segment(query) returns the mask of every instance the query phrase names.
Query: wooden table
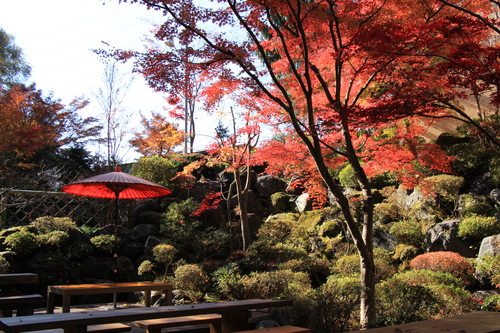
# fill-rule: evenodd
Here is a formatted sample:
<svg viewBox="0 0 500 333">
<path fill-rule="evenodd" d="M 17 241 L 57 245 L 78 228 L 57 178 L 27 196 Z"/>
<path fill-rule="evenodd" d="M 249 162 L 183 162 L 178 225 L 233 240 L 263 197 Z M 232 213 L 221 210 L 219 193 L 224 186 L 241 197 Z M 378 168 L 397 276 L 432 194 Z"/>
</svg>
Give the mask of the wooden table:
<svg viewBox="0 0 500 333">
<path fill-rule="evenodd" d="M 133 308 L 114 310 L 116 311 L 97 311 L 66 313 L 35 315 L 21 318 L 0 318 L 0 329 L 6 333 L 18 333 L 38 330 L 57 329 L 63 329 L 65 333 L 86 333 L 88 325 L 93 325 L 151 319 L 217 313 L 222 315 L 222 333 L 226 333 L 240 331 L 248 329 L 248 320 L 250 316 L 250 310 L 255 309 L 291 306 L 292 300 L 271 300 L 255 299 L 253 300 L 233 301 L 213 303 L 206 303 L 187 305 Z"/>
<path fill-rule="evenodd" d="M 145 307 L 151 307 L 151 291 L 158 290 L 165 292 L 165 297 L 167 305 L 172 305 L 172 292 L 173 288 L 172 284 L 153 282 L 125 282 L 121 283 L 83 284 L 70 285 L 48 286 L 47 301 L 47 314 L 54 314 L 55 301 L 56 295 L 62 295 L 62 312 L 65 313 L 70 312 L 71 296 L 74 295 L 110 294 L 114 294 L 114 304 L 116 308 L 116 293 L 122 293 L 129 292 L 144 291 L 145 295 Z"/>
<path fill-rule="evenodd" d="M 39 282 L 39 278 L 38 274 L 30 273 L 16 273 L 12 274 L 0 274 L 0 285 L 1 291 L 0 296 L 13 296 L 13 285 L 24 284 L 34 284 Z"/>
</svg>

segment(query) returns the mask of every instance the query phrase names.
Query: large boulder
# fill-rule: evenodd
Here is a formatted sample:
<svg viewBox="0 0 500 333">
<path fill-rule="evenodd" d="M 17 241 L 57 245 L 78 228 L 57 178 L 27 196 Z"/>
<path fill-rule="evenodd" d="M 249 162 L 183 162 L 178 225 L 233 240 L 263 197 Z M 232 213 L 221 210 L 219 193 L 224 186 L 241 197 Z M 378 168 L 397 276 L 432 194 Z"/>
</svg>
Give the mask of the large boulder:
<svg viewBox="0 0 500 333">
<path fill-rule="evenodd" d="M 428 230 L 426 237 L 426 247 L 428 252 L 447 251 L 457 252 L 463 256 L 469 258 L 474 257 L 476 253 L 473 249 L 471 242 L 457 236 L 458 232 L 458 226 L 460 222 L 459 220 L 449 220 L 437 224 Z"/>
<path fill-rule="evenodd" d="M 275 214 L 289 211 L 291 208 L 291 196 L 284 192 L 278 192 L 274 193 L 270 196 L 271 208 L 273 214 Z"/>
<path fill-rule="evenodd" d="M 303 193 L 296 199 L 295 203 L 298 210 L 301 213 L 312 209 L 312 203 L 310 199 L 310 197 L 308 193 Z"/>
<path fill-rule="evenodd" d="M 382 228 L 376 228 L 374 229 L 373 238 L 373 247 L 376 248 L 380 248 L 385 250 L 389 252 L 393 252 L 397 246 L 397 242 L 396 238 L 387 231 Z"/>
<path fill-rule="evenodd" d="M 158 238 L 154 236 L 149 236 L 146 241 L 144 247 L 144 254 L 149 255 L 153 255 L 153 248 L 161 243 L 161 240 Z"/>
<path fill-rule="evenodd" d="M 150 236 L 158 236 L 159 234 L 159 229 L 155 226 L 151 224 L 139 224 L 134 228 L 132 232 L 133 236 L 136 239 L 141 242 L 146 242 L 147 238 Z"/>
<path fill-rule="evenodd" d="M 262 175 L 257 177 L 255 187 L 257 194 L 263 196 L 268 197 L 275 193 L 284 191 L 286 187 L 286 183 L 277 177 L 272 175 Z"/>
<path fill-rule="evenodd" d="M 500 235 L 493 235 L 495 236 L 490 236 L 483 239 L 480 246 L 478 255 L 478 259 L 481 259 L 482 256 L 489 255 L 500 255 Z"/>
</svg>

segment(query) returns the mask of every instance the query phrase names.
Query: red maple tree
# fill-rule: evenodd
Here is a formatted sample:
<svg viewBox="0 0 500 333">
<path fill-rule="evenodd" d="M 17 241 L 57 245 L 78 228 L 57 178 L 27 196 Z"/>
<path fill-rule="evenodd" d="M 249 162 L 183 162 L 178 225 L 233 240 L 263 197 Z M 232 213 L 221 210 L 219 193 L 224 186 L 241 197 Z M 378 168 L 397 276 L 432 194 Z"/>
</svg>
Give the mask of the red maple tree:
<svg viewBox="0 0 500 333">
<path fill-rule="evenodd" d="M 419 133 L 417 117 L 439 117 L 451 114 L 444 106 L 451 105 L 465 94 L 462 87 L 457 87 L 452 79 L 457 66 L 442 65 L 460 57 L 461 45 L 481 43 L 487 35 L 485 27 L 470 19 L 463 13 L 444 6 L 437 0 L 367 0 L 363 1 L 343 0 L 279 0 L 247 1 L 221 0 L 205 6 L 192 1 L 126 0 L 143 4 L 168 16 L 156 37 L 165 41 L 177 36 L 199 45 L 198 63 L 218 86 L 241 86 L 254 100 L 265 100 L 268 106 L 260 111 L 262 115 L 275 121 L 279 130 L 292 132 L 293 139 L 280 152 L 294 150 L 294 156 L 302 156 L 301 165 L 308 168 L 308 176 L 314 175 L 334 197 L 341 210 L 360 257 L 362 290 L 361 301 L 361 327 L 368 327 L 373 318 L 375 285 L 373 254 L 373 197 L 368 175 L 386 170 L 396 171 L 401 179 L 410 184 L 417 179 L 416 161 L 441 170 L 447 170 L 447 160 L 436 148 L 414 137 Z M 362 192 L 363 217 L 358 218 L 352 214 L 351 203 L 328 170 L 339 163 L 350 163 Z M 486 1 L 468 1 L 471 6 L 488 9 Z M 114 52 L 121 59 L 127 59 L 138 55 L 128 52 Z M 291 159 L 282 152 L 282 165 L 286 170 Z M 269 153 L 279 159 L 278 150 Z M 157 70 L 153 63 L 149 70 Z"/>
</svg>

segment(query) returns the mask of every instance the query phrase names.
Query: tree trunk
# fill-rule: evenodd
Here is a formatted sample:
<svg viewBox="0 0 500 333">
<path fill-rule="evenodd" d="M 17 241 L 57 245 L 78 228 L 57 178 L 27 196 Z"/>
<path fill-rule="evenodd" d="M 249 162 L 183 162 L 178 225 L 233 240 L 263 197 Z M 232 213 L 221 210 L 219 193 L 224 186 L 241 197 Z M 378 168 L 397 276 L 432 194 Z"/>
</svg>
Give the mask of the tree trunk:
<svg viewBox="0 0 500 333">
<path fill-rule="evenodd" d="M 241 173 L 239 169 L 236 169 L 234 172 L 235 179 L 237 192 L 237 196 L 239 208 L 240 222 L 242 237 L 242 250 L 245 252 L 250 244 L 250 236 L 248 220 L 248 193 L 249 187 L 246 185 L 249 184 L 250 170 L 247 170 L 247 181 L 244 187 L 241 181 Z"/>
</svg>

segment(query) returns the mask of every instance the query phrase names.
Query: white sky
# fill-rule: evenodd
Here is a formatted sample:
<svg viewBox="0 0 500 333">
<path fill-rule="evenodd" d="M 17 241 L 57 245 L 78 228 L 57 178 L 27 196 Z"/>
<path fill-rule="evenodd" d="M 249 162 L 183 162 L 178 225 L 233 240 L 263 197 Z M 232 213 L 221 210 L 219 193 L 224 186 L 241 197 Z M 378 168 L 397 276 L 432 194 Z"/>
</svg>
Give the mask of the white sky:
<svg viewBox="0 0 500 333">
<path fill-rule="evenodd" d="M 103 47 L 102 40 L 117 48 L 143 50 L 143 37 L 149 34 L 154 24 L 161 22 L 163 18 L 159 12 L 146 10 L 145 5 L 118 4 L 118 0 L 0 0 L 0 27 L 15 37 L 15 43 L 23 49 L 26 60 L 32 68 L 31 79 L 46 95 L 51 92 L 65 104 L 69 103 L 75 97 L 83 95 L 92 100 L 92 92 L 96 92 L 102 84 L 102 72 L 104 67 L 100 59 L 92 50 Z M 166 104 L 162 95 L 149 88 L 141 77 L 137 76 L 124 102 L 125 109 L 147 115 L 152 111 L 162 111 Z M 196 149 L 203 149 L 208 139 L 205 135 L 213 136 L 217 122 L 204 120 L 197 123 Z M 90 115 L 94 115 L 98 104 L 94 102 L 84 110 Z M 129 154 L 128 159 L 136 158 L 135 154 Z"/>
</svg>

